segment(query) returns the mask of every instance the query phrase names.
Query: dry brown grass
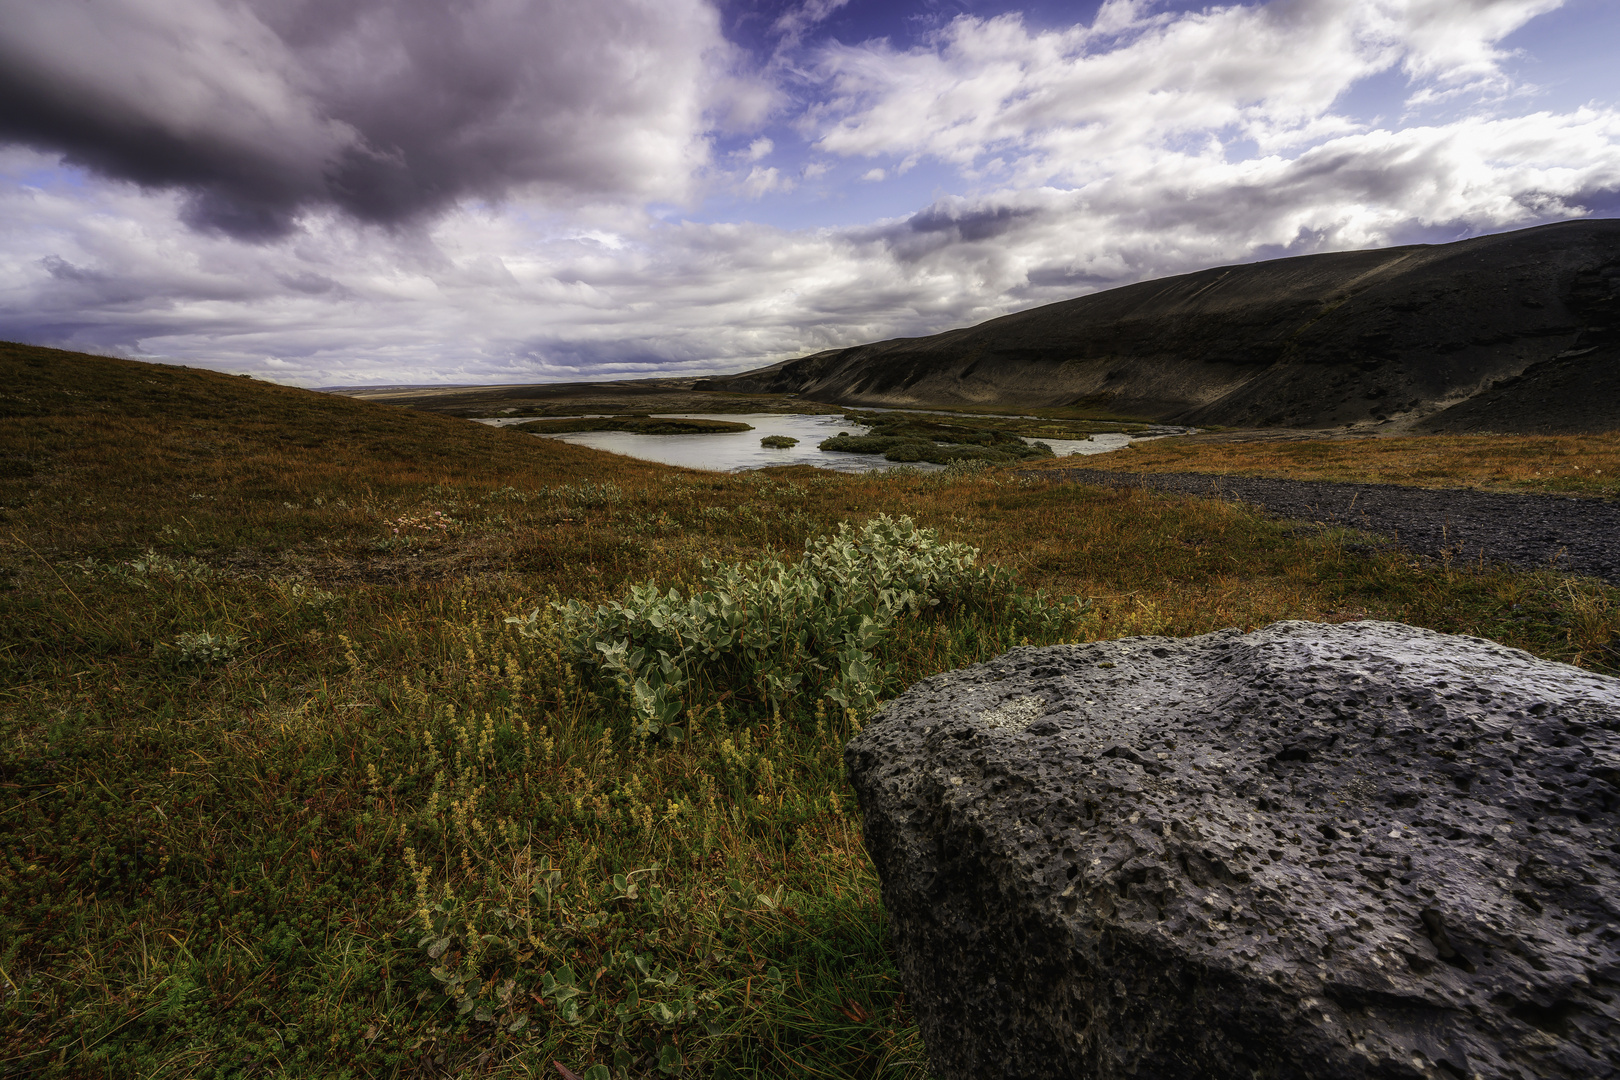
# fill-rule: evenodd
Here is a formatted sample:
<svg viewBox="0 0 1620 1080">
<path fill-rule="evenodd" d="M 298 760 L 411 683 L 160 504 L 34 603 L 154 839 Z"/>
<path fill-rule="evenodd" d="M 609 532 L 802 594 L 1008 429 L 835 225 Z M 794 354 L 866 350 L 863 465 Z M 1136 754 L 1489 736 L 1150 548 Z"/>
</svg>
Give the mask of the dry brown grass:
<svg viewBox="0 0 1620 1080">
<path fill-rule="evenodd" d="M 1127 449 L 1081 458 L 1064 458 L 1041 463 L 1041 468 L 1091 468 L 1150 473 L 1187 472 L 1341 482 L 1396 484 L 1435 488 L 1467 487 L 1514 492 L 1532 491 L 1602 498 L 1620 497 L 1620 431 L 1597 435 L 1537 436 L 1420 436 L 1379 439 L 1330 439 L 1290 442 L 1211 443 L 1178 437 L 1143 442 Z"/>
</svg>

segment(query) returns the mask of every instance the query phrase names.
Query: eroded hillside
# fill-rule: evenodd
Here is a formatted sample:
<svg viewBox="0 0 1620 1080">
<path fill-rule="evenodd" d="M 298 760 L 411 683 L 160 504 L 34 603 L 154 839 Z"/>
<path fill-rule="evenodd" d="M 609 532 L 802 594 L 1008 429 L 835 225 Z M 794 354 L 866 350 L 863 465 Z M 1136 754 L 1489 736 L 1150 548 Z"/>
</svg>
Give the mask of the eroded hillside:
<svg viewBox="0 0 1620 1080">
<path fill-rule="evenodd" d="M 1227 267 L 1117 288 L 924 338 L 893 340 L 822 353 L 736 376 L 699 382 L 694 389 L 789 393 L 847 405 L 1088 407 L 1101 414 L 1204 425 L 1322 428 L 1389 424 L 1449 431 L 1598 432 L 1620 427 L 1620 219 L 1566 222 L 1453 243 L 1314 255 Z"/>
</svg>

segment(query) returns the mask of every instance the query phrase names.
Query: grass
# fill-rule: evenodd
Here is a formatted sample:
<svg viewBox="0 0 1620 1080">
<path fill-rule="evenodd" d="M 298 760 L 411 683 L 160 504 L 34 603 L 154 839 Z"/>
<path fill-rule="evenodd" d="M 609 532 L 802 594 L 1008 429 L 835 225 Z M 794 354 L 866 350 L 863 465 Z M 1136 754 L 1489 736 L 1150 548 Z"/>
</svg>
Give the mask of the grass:
<svg viewBox="0 0 1620 1080">
<path fill-rule="evenodd" d="M 1085 458 L 1083 467 L 1144 472 L 1192 472 L 1344 482 L 1401 484 L 1426 487 L 1469 487 L 1508 492 L 1536 492 L 1612 499 L 1620 496 L 1620 431 L 1596 435 L 1469 435 L 1211 444 L 1193 438 L 1171 437 L 1139 443 L 1125 449 Z M 1076 467 L 1072 459 L 1063 459 L 1063 466 Z"/>
<path fill-rule="evenodd" d="M 808 543 L 887 512 L 981 549 L 979 564 L 1016 571 L 1018 604 L 961 602 L 907 615 L 873 647 L 885 697 L 924 675 L 985 659 L 1016 643 L 1205 631 L 1291 619 L 1388 618 L 1485 637 L 1597 670 L 1614 670 L 1620 594 L 1596 582 L 1412 560 L 1212 501 L 1023 479 L 993 468 L 845 475 L 798 467 L 729 476 L 670 469 L 460 421 L 198 371 L 0 345 L 0 841 L 0 1077 L 554 1075 L 553 1060 L 584 1076 L 921 1077 L 923 1053 L 886 948 L 885 918 L 840 760 L 841 744 L 869 716 L 840 708 L 813 684 L 786 698 L 705 684 L 685 704 L 680 737 L 635 738 L 623 695 L 544 626 L 551 601 L 605 602 L 647 583 L 691 594 L 714 564 L 796 558 Z M 1024 618 L 1042 588 L 1049 618 Z"/>
</svg>

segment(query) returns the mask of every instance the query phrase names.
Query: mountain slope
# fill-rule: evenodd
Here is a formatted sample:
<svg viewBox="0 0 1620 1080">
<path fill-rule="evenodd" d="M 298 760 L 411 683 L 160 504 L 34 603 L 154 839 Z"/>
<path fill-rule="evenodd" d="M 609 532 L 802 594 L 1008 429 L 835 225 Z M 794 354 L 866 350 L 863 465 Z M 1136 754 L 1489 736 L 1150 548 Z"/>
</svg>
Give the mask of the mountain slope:
<svg viewBox="0 0 1620 1080">
<path fill-rule="evenodd" d="M 924 338 L 899 339 L 815 354 L 754 372 L 699 382 L 693 389 L 791 393 L 839 404 L 948 407 L 953 405 L 1080 406 L 1111 414 L 1202 425 L 1324 427 L 1395 422 L 1447 430 L 1582 431 L 1620 428 L 1620 219 L 1561 223 L 1453 243 L 1315 255 L 1225 267 L 1117 288 Z"/>
</svg>

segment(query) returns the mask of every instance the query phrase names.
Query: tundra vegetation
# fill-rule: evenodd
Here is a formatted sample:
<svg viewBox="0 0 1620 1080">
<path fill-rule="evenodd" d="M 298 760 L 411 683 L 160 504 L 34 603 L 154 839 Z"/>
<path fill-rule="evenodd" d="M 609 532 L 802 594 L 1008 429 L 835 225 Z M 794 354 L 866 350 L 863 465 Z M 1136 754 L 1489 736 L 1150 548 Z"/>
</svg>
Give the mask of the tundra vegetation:
<svg viewBox="0 0 1620 1080">
<path fill-rule="evenodd" d="M 676 470 L 449 418 L 192 370 L 0 344 L 0 844 L 0 1071 L 21 1076 L 557 1075 L 553 1061 L 582 1076 L 924 1076 L 923 1054 L 886 947 L 886 923 L 839 753 L 880 702 L 921 677 L 988 658 L 1011 646 L 1264 625 L 1278 619 L 1388 618 L 1497 640 L 1554 659 L 1613 671 L 1620 595 L 1598 582 L 1418 560 L 1335 531 L 1301 530 L 1228 503 L 1051 482 L 975 461 L 854 476 L 797 467 L 732 475 Z"/>
<path fill-rule="evenodd" d="M 870 428 L 864 436 L 842 432 L 817 444 L 821 451 L 884 455 L 885 459 L 897 463 L 925 462 L 939 464 L 973 461 L 1000 465 L 1053 456 L 1053 450 L 1043 442 L 1027 443 L 1016 432 L 1017 424 L 942 419 L 922 413 L 850 412 L 845 418 Z M 1089 439 L 1089 434 L 1079 434 L 1078 438 Z"/>
</svg>

